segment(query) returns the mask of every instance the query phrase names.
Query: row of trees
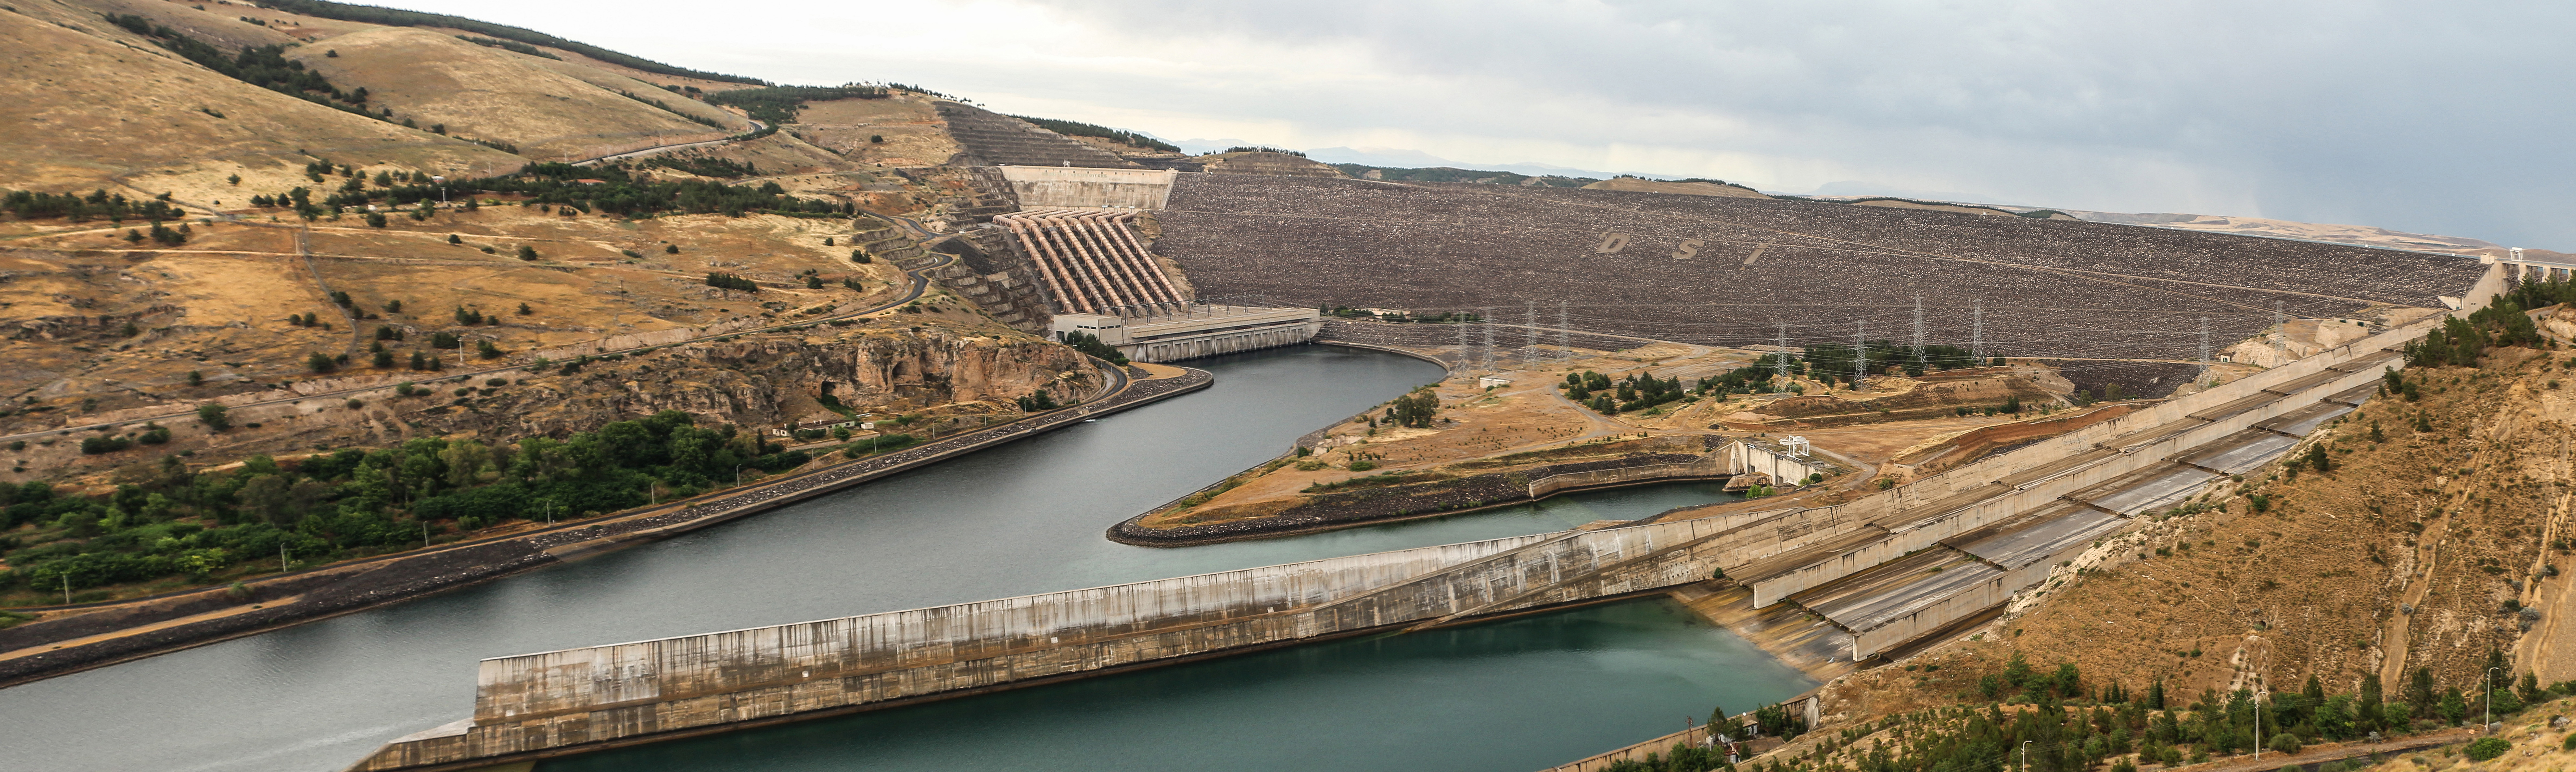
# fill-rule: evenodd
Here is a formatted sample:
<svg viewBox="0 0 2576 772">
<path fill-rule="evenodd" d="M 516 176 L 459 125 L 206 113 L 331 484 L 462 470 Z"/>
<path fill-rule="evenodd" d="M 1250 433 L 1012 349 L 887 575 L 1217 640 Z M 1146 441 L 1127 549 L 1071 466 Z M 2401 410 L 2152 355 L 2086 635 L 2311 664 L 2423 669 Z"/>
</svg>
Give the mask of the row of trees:
<svg viewBox="0 0 2576 772">
<path fill-rule="evenodd" d="M 1094 124 L 1021 115 L 1013 115 L 1012 117 L 1027 121 L 1040 127 L 1067 136 L 1086 136 L 1108 139 L 1133 147 L 1145 148 L 1168 152 L 1182 152 L 1179 147 L 1141 133 L 1112 129 Z"/>
<path fill-rule="evenodd" d="M 1757 772 L 1780 772 L 1811 767 L 1862 772 L 2082 772 L 2110 761 L 2113 772 L 2135 772 L 2127 754 L 2170 766 L 2253 749 L 2258 739 L 2265 749 L 2290 753 L 2319 740 L 2351 740 L 2372 734 L 2407 731 L 2433 717 L 2454 724 L 2479 718 L 2489 697 L 2499 717 L 2576 690 L 2576 681 L 2543 688 L 2528 674 L 2516 684 L 2473 678 L 2469 697 L 2458 688 L 2437 692 L 2430 670 L 2417 670 L 2400 701 L 2384 701 L 2376 675 L 2364 677 L 2357 693 L 2331 694 L 2312 676 L 2299 691 L 2262 695 L 2243 689 L 2225 695 L 2208 689 L 2188 705 L 2174 705 L 2160 680 L 2137 693 L 2117 684 L 2089 687 L 2073 663 L 2042 671 L 2016 655 L 2003 672 L 1982 677 L 1978 689 L 1991 700 L 2007 698 L 1987 705 L 1934 708 L 1845 729 L 1820 749 L 1829 754 L 1859 738 L 1890 729 L 1892 740 L 1852 756 L 1850 766 L 1813 757 L 1752 765 Z M 1714 769 L 1673 763 L 1689 755 L 1678 754 L 1613 770 Z M 2501 653 L 2493 653 L 2489 662 L 2504 673 Z M 1764 721 L 1764 733 L 1785 734 Z"/>
<path fill-rule="evenodd" d="M 317 72 L 306 69 L 301 62 L 285 58 L 285 45 L 246 46 L 237 54 L 227 56 L 221 49 L 159 25 L 139 15 L 106 15 L 107 21 L 134 33 L 150 38 L 158 45 L 188 60 L 240 81 L 302 99 L 315 104 L 373 118 L 382 118 L 365 110 L 363 88 L 357 93 L 343 92 Z"/>
<path fill-rule="evenodd" d="M 1804 345 L 1804 363 L 1809 368 L 1800 373 L 1830 383 L 1851 380 L 1853 373 L 1864 365 L 1870 373 L 1885 373 L 1893 366 L 1909 376 L 1919 376 L 1931 371 L 1961 369 L 1990 365 L 2000 366 L 2005 358 L 1996 356 L 1981 362 L 1970 349 L 1947 344 L 1927 344 L 1918 351 L 1910 345 L 1899 346 L 1886 340 L 1876 340 L 1861 346 L 1832 343 Z"/>
<path fill-rule="evenodd" d="M 2556 299 L 2570 292 L 2562 280 L 2526 286 L 2514 293 L 2499 297 L 2464 320 L 2454 317 L 2445 319 L 2443 327 L 2405 345 L 2403 351 L 2410 366 L 2449 366 L 2476 367 L 2486 349 L 2493 347 L 2538 345 L 2543 339 L 2531 318 L 2525 312 L 2524 300 L 2562 302 Z"/>
<path fill-rule="evenodd" d="M 707 275 L 705 282 L 708 286 L 724 289 L 748 292 L 757 292 L 761 289 L 753 280 L 734 274 L 718 272 L 712 272 Z"/>
<path fill-rule="evenodd" d="M 1689 397 L 1678 378 L 1658 379 L 1644 372 L 1634 373 L 1626 378 L 1614 381 L 1597 372 L 1585 371 L 1571 374 L 1559 386 L 1569 400 L 1575 401 L 1604 414 L 1614 415 L 1619 413 L 1647 409 Z"/>
<path fill-rule="evenodd" d="M 147 201 L 137 201 L 99 189 L 87 195 L 72 193 L 56 194 L 13 190 L 0 197 L 0 208 L 19 218 L 41 218 L 62 217 L 76 223 L 96 218 L 104 218 L 119 224 L 130 219 L 147 220 L 157 224 L 161 221 L 183 219 L 185 212 L 167 202 L 167 196 Z"/>
<path fill-rule="evenodd" d="M 424 533 L 483 527 L 503 520 L 608 511 L 644 504 L 655 488 L 667 499 L 734 482 L 740 468 L 785 472 L 811 459 L 731 427 L 699 427 L 688 414 L 668 411 L 638 420 L 617 422 L 561 439 L 538 437 L 491 445 L 472 440 L 421 438 L 378 450 L 350 449 L 293 461 L 256 455 L 237 470 L 192 472 L 175 457 L 117 472 L 115 492 L 98 497 L 62 496 L 43 483 L 0 487 L 0 527 L 34 522 L 66 540 L 21 549 L 12 541 L 0 585 L 78 588 L 180 575 L 205 576 L 239 561 L 276 556 L 281 546 L 303 557 L 419 542 Z"/>
<path fill-rule="evenodd" d="M 779 124 L 797 122 L 797 113 L 807 101 L 826 101 L 842 99 L 882 99 L 892 95 L 887 89 L 869 86 L 846 85 L 829 87 L 815 86 L 792 86 L 739 89 L 705 94 L 705 102 L 742 107 L 752 119 L 766 124 L 773 129 Z"/>
<path fill-rule="evenodd" d="M 595 211 L 621 216 L 642 216 L 662 212 L 739 216 L 754 212 L 813 215 L 848 215 L 856 210 L 850 203 L 791 197 L 775 181 L 756 186 L 731 186 L 707 180 L 659 181 L 638 178 L 621 164 L 592 168 L 550 162 L 531 166 L 521 174 L 449 182 L 446 187 L 448 195 L 464 194 L 470 204 L 477 193 L 526 195 L 527 205 L 570 207 L 584 214 Z M 416 183 L 385 189 L 339 193 L 324 203 L 336 206 L 356 206 L 380 200 L 402 207 L 441 199 L 440 186 Z"/>
<path fill-rule="evenodd" d="M 1069 332 L 1065 334 L 1062 342 L 1087 355 L 1112 362 L 1118 365 L 1127 365 L 1130 360 L 1114 346 L 1107 344 L 1091 334 L 1079 332 Z"/>
</svg>

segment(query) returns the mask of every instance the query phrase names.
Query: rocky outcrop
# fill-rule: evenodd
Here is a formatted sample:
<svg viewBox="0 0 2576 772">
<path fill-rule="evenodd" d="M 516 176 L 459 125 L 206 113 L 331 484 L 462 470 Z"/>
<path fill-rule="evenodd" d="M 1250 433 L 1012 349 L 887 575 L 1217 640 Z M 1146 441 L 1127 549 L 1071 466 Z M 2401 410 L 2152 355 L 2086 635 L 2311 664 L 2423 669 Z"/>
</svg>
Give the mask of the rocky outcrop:
<svg viewBox="0 0 2576 772">
<path fill-rule="evenodd" d="M 1062 403 L 1089 397 L 1100 382 L 1079 354 L 1066 347 L 1037 340 L 965 335 L 940 327 L 877 329 L 855 325 L 846 328 L 818 327 L 801 334 L 747 336 L 671 347 L 615 360 L 595 360 L 572 375 L 560 375 L 469 405 L 430 409 L 463 430 L 478 416 L 511 416 L 487 429 L 514 435 L 563 435 L 612 421 L 669 410 L 683 411 L 715 423 L 778 425 L 811 414 L 830 401 L 861 412 L 902 413 L 946 407 L 947 412 L 1012 412 L 1014 400 L 1045 390 Z"/>
</svg>

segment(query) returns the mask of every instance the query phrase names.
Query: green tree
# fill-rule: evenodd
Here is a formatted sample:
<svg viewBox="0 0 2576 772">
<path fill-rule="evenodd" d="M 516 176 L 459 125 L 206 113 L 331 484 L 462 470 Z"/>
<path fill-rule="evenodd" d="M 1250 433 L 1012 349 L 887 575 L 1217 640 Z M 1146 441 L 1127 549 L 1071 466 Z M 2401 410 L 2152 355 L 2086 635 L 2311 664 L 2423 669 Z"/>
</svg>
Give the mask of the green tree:
<svg viewBox="0 0 2576 772">
<path fill-rule="evenodd" d="M 539 259 L 539 253 L 533 247 L 523 244 L 517 247 L 516 254 L 518 258 L 524 261 L 534 261 Z"/>
<path fill-rule="evenodd" d="M 307 365 L 309 371 L 316 373 L 328 373 L 337 369 L 337 363 L 333 357 L 319 352 L 313 352 L 308 354 Z"/>
<path fill-rule="evenodd" d="M 2468 712 L 2467 700 L 2459 689 L 2454 688 L 2444 691 L 2436 707 L 2437 714 L 2453 726 L 2461 725 Z"/>
<path fill-rule="evenodd" d="M 2463 751 L 2471 761 L 2484 762 L 2501 756 L 2511 750 L 2511 742 L 2500 737 L 2485 737 L 2472 742 Z"/>
<path fill-rule="evenodd" d="M 2356 730 L 2361 733 L 2379 730 L 2386 726 L 2377 708 L 2383 701 L 2382 686 L 2380 678 L 2377 673 L 2368 673 L 2363 676 L 2360 688 L 2355 718 Z"/>
<path fill-rule="evenodd" d="M 1432 423 L 1439 405 L 1437 394 L 1429 386 L 1423 386 L 1403 397 L 1394 400 L 1389 412 L 1399 425 L 1411 428 L 1428 428 Z"/>
<path fill-rule="evenodd" d="M 2324 444 L 2319 443 L 2311 445 L 2305 459 L 2307 463 L 2314 471 L 2321 472 L 2331 471 L 2332 461 Z"/>
<path fill-rule="evenodd" d="M 2428 667 L 2419 667 L 2411 677 L 2403 700 L 2413 709 L 2413 714 L 2419 716 L 2428 716 L 2435 715 L 2433 709 L 2438 700 L 2433 677 Z"/>
<path fill-rule="evenodd" d="M 206 403 L 198 406 L 197 413 L 200 422 L 213 431 L 221 432 L 229 429 L 231 425 L 227 416 L 227 410 L 223 405 L 212 403 Z"/>
<path fill-rule="evenodd" d="M 364 218 L 365 223 L 370 227 L 377 228 L 382 228 L 387 227 L 387 220 L 381 212 L 368 212 Z"/>
</svg>

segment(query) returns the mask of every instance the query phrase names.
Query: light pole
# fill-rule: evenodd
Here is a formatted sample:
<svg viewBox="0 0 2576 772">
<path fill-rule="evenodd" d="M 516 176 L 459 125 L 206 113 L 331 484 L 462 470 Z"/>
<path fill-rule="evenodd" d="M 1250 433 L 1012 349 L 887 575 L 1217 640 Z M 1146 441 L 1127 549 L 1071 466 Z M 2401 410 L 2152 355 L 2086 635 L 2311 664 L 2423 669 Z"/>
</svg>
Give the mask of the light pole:
<svg viewBox="0 0 2576 772">
<path fill-rule="evenodd" d="M 2254 759 L 2259 762 L 2263 744 L 2261 739 L 2260 722 L 2263 710 L 2262 705 L 2262 693 L 2258 691 L 2254 695 Z"/>
<path fill-rule="evenodd" d="M 2021 744 L 2020 751 L 2020 762 L 2021 772 L 2027 772 L 2028 768 L 2027 763 L 2027 747 L 2032 741 L 2025 741 Z"/>
<path fill-rule="evenodd" d="M 2485 681 L 2486 700 L 2485 721 L 2481 728 L 2481 733 L 2487 733 L 2492 725 L 2492 697 L 2496 687 L 2493 674 L 2502 668 L 2491 667 L 2486 670 Z"/>
<path fill-rule="evenodd" d="M 448 203 L 447 196 L 447 192 L 444 186 L 445 176 L 432 176 L 431 180 L 439 185 L 441 196 L 441 206 L 443 207 Z"/>
<path fill-rule="evenodd" d="M 742 464 L 738 464 L 735 470 L 735 475 L 736 484 L 740 485 L 740 471 L 743 465 Z"/>
</svg>

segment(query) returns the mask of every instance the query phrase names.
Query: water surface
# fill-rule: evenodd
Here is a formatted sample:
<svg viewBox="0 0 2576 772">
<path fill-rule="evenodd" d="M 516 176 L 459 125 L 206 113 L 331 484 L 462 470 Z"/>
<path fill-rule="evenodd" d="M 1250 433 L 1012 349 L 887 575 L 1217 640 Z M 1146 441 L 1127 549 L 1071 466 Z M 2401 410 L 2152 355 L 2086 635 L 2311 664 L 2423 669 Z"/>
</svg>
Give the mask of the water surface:
<svg viewBox="0 0 2576 772">
<path fill-rule="evenodd" d="M 16 769 L 147 770 L 339 770 L 391 738 L 468 716 L 479 658 L 896 610 L 1420 546 L 1553 531 L 1598 519 L 1630 519 L 1723 497 L 1714 484 L 1680 484 L 1581 494 L 1534 506 L 1278 539 L 1175 549 L 1123 546 L 1102 538 L 1106 526 L 1277 455 L 1298 436 L 1439 378 L 1438 367 L 1390 354 L 1318 345 L 1191 362 L 1218 375 L 1213 388 L 682 537 L 415 601 L 0 691 L 0 758 Z M 1194 738 L 1198 751 L 1238 764 L 1312 757 L 1311 738 L 1266 728 L 1251 717 L 1317 713 L 1305 729 L 1348 731 L 1333 743 L 1366 746 L 1436 740 L 1452 755 L 1536 768 L 1677 729 L 1682 714 L 1706 715 L 1713 700 L 1779 699 L 1808 686 L 1760 653 L 1668 606 L 1651 602 L 1583 610 L 1428 635 L 1336 643 L 652 748 L 639 755 L 677 769 L 1046 766 L 1054 753 L 1098 768 L 1132 766 L 1119 754 Z M 1070 721 L 1097 738 L 1089 746 L 1028 747 L 1030 737 L 1055 736 Z M 1500 725 L 1451 721 L 1457 710 L 1524 705 Z M 1366 754 L 1319 763 L 1350 768 L 1420 767 L 1359 761 Z M 960 712 L 1022 717 L 1008 722 L 967 719 Z M 1231 715 L 1245 717 L 1226 731 L 1203 724 Z"/>
</svg>

